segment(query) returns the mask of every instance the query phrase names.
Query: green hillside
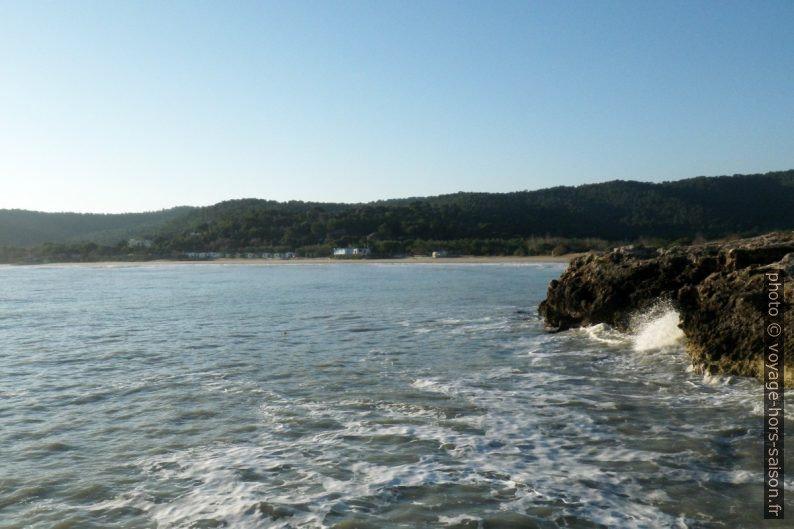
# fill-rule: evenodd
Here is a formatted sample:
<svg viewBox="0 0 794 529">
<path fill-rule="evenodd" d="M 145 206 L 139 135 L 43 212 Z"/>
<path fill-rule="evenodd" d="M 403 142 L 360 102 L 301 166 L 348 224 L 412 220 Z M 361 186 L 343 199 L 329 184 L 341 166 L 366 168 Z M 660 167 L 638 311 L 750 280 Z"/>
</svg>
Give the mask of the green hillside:
<svg viewBox="0 0 794 529">
<path fill-rule="evenodd" d="M 612 241 L 630 241 L 642 238 L 672 240 L 699 237 L 712 238 L 794 228 L 794 170 L 767 174 L 693 178 L 674 182 L 650 183 L 623 181 L 500 194 L 492 193 L 461 193 L 423 198 L 384 201 L 362 204 L 281 203 L 254 199 L 236 200 L 193 210 L 163 227 L 158 242 L 163 248 L 174 251 L 186 251 L 197 248 L 217 251 L 240 250 L 254 251 L 278 248 L 297 248 L 322 245 L 369 245 L 377 251 L 411 251 L 418 241 L 443 241 L 464 251 L 467 243 L 450 244 L 451 241 L 469 241 L 470 250 L 476 250 L 474 241 L 501 241 L 542 237 L 585 239 L 596 238 Z"/>
<path fill-rule="evenodd" d="M 102 244 L 114 244 L 120 240 L 155 231 L 168 222 L 185 214 L 193 208 L 187 207 L 177 207 L 156 212 L 113 214 L 50 213 L 12 209 L 0 209 L 0 246 L 10 246 L 27 247 L 43 243 L 61 243 L 71 241 L 90 241 Z"/>
<path fill-rule="evenodd" d="M 794 170 L 762 174 L 696 178 L 660 183 L 621 181 L 508 193 L 465 193 L 354 204 L 267 201 L 258 199 L 233 200 L 202 208 L 178 208 L 151 213 L 108 215 L 57 214 L 0 210 L 0 246 L 26 246 L 46 242 L 74 244 L 51 245 L 26 252 L 5 250 L 6 261 L 23 255 L 73 259 L 124 256 L 128 258 L 177 257 L 188 252 L 261 252 L 294 251 L 301 255 L 327 256 L 334 246 L 368 246 L 376 256 L 425 253 L 441 248 L 463 254 L 532 254 L 601 248 L 617 242 L 648 240 L 665 243 L 753 234 L 794 228 Z M 141 237 L 153 241 L 145 250 L 128 248 L 122 241 L 130 237 Z M 91 241 L 95 245 L 79 245 L 76 241 Z"/>
</svg>

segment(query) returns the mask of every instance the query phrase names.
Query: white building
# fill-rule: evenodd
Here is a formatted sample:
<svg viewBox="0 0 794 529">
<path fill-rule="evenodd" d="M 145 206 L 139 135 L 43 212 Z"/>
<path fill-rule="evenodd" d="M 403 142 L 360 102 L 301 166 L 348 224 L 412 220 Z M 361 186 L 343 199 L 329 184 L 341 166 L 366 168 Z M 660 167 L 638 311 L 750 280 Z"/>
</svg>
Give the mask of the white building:
<svg viewBox="0 0 794 529">
<path fill-rule="evenodd" d="M 361 248 L 348 247 L 344 248 L 333 248 L 333 257 L 356 256 L 366 256 L 370 254 L 369 248 Z"/>
<path fill-rule="evenodd" d="M 224 254 L 220 252 L 186 252 L 186 257 L 190 259 L 214 259 L 223 258 Z"/>
</svg>

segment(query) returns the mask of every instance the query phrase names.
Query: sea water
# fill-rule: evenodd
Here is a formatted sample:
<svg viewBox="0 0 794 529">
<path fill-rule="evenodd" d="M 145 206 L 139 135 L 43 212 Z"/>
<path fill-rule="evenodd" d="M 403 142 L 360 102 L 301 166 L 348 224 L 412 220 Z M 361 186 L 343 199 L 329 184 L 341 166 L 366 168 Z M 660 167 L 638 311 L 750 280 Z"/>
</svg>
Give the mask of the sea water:
<svg viewBox="0 0 794 529">
<path fill-rule="evenodd" d="M 563 265 L 386 265 L 364 264 L 265 266 L 185 264 L 154 266 L 52 266 L 0 268 L 0 528 L 556 528 L 754 528 L 762 526 L 762 390 L 756 381 L 731 377 L 705 377 L 691 372 L 674 308 L 664 305 L 636 318 L 634 332 L 623 335 L 603 325 L 556 334 L 547 333 L 535 313 L 549 281 L 562 273 Z M 792 481 L 786 480 L 788 512 L 794 518 Z M 794 474 L 792 456 L 785 461 Z"/>
</svg>

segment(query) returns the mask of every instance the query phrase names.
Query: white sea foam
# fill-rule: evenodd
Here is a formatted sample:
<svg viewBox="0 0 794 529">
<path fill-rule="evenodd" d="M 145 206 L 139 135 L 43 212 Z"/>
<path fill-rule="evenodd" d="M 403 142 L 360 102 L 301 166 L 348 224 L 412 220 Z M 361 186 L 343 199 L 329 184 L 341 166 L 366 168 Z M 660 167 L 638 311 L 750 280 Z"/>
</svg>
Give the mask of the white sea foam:
<svg viewBox="0 0 794 529">
<path fill-rule="evenodd" d="M 704 384 L 715 386 L 724 385 L 730 384 L 732 380 L 732 376 L 727 376 L 716 374 L 704 373 L 702 380 Z"/>
<path fill-rule="evenodd" d="M 424 391 L 433 392 L 448 396 L 457 394 L 455 384 L 442 381 L 440 378 L 420 378 L 415 380 L 412 384 L 413 387 Z"/>
<path fill-rule="evenodd" d="M 456 516 L 438 516 L 438 522 L 446 526 L 453 526 L 465 523 L 476 523 L 478 528 L 482 526 L 482 522 L 481 518 L 475 516 L 465 515 L 460 515 Z"/>
<path fill-rule="evenodd" d="M 626 335 L 616 330 L 609 325 L 604 323 L 600 323 L 592 326 L 584 327 L 583 329 L 587 336 L 593 340 L 611 345 L 622 345 L 626 343 L 627 339 Z"/>
<path fill-rule="evenodd" d="M 679 327 L 680 315 L 669 303 L 660 303 L 647 311 L 634 317 L 632 323 L 633 332 L 631 339 L 634 349 L 638 351 L 644 351 L 677 347 L 681 346 L 684 336 L 683 332 Z"/>
<path fill-rule="evenodd" d="M 679 327 L 679 314 L 669 302 L 661 302 L 646 310 L 631 317 L 630 332 L 623 333 L 604 323 L 584 327 L 582 330 L 588 338 L 600 343 L 616 346 L 623 346 L 628 345 L 636 351 L 648 351 L 681 347 L 684 336 L 683 332 Z"/>
<path fill-rule="evenodd" d="M 268 393 L 260 409 L 269 430 L 248 444 L 231 444 L 184 450 L 140 460 L 139 464 L 151 480 L 149 485 L 95 507 L 101 509 L 132 507 L 143 510 L 160 528 L 178 528 L 199 525 L 202 520 L 216 520 L 243 529 L 308 527 L 325 528 L 335 524 L 334 513 L 347 513 L 353 504 L 374 507 L 384 498 L 389 498 L 400 491 L 446 485 L 485 487 L 501 498 L 498 511 L 530 512 L 539 506 L 558 505 L 552 512 L 611 527 L 687 527 L 691 519 L 664 509 L 673 499 L 666 492 L 650 493 L 638 482 L 650 468 L 657 476 L 680 482 L 720 482 L 739 485 L 752 484 L 754 473 L 744 469 L 718 472 L 686 467 L 681 461 L 698 461 L 703 455 L 685 446 L 662 452 L 625 445 L 602 421 L 620 412 L 615 403 L 589 388 L 570 396 L 546 392 L 542 383 L 550 380 L 558 385 L 577 378 L 565 373 L 546 373 L 498 367 L 453 380 L 440 376 L 418 378 L 409 385 L 418 392 L 434 392 L 450 398 L 450 406 L 471 411 L 451 421 L 430 403 L 414 404 L 347 399 L 320 402 Z M 439 525 L 480 524 L 490 514 L 486 508 L 475 516 L 451 512 L 437 515 Z M 184 491 L 165 502 L 153 502 L 147 488 L 184 483 Z M 306 419 L 330 421 L 338 426 L 296 436 L 295 431 Z M 383 461 L 385 445 L 394 456 L 402 447 L 421 446 L 421 442 L 438 450 L 409 451 L 393 460 Z M 691 436 L 691 443 L 700 447 L 703 433 L 694 428 L 677 435 Z M 266 515 L 274 509 L 283 509 L 283 519 Z M 428 508 L 421 500 L 412 502 L 417 509 Z M 631 471 L 632 465 L 644 465 L 645 470 Z M 731 388 L 719 388 L 729 399 Z M 666 435 L 666 428 L 659 426 L 658 435 Z M 510 383 L 514 376 L 521 384 Z"/>
<path fill-rule="evenodd" d="M 30 355 L 14 354 L 35 368 L 30 390 L 36 401 L 9 404 L 26 412 L 40 406 L 43 427 L 6 421 L 15 431 L 3 438 L 17 444 L 8 460 L 16 471 L 6 487 L 48 472 L 35 466 L 36 450 L 45 453 L 67 495 L 89 483 L 102 483 L 95 505 L 45 498 L 4 508 L 21 525 L 55 526 L 61 518 L 74 525 L 147 526 L 170 529 L 207 527 L 317 529 L 336 526 L 403 527 L 497 527 L 530 525 L 569 527 L 755 527 L 742 502 L 756 490 L 759 398 L 757 382 L 740 379 L 708 379 L 684 372 L 686 357 L 671 334 L 674 319 L 661 310 L 625 335 L 605 326 L 569 333 L 543 334 L 537 321 L 514 315 L 522 300 L 513 306 L 477 308 L 457 301 L 471 288 L 450 283 L 392 305 L 389 282 L 358 291 L 356 303 L 340 303 L 337 290 L 325 300 L 322 289 L 295 297 L 256 289 L 263 277 L 240 280 L 238 291 L 203 289 L 213 278 L 194 278 L 177 297 L 196 300 L 184 322 L 213 322 L 176 337 L 157 310 L 150 331 L 124 309 L 101 337 L 116 331 L 119 320 L 136 320 L 127 333 L 136 338 L 129 349 L 97 348 L 99 360 L 78 379 L 80 362 L 59 371 L 40 336 L 25 345 Z M 295 325 L 314 304 L 323 320 L 314 327 Z M 58 446 L 75 445 L 73 433 L 80 435 L 87 449 L 60 454 Z M 187 347 L 203 336 L 204 344 L 236 344 L 219 350 Z M 81 363 L 88 357 L 79 342 L 55 341 L 69 345 Z M 350 320 L 360 329 L 378 328 L 384 331 L 349 336 Z M 15 380 L 5 377 L 0 392 L 16 391 Z M 79 402 L 80 391 L 110 398 Z M 511 278 L 500 297 L 509 298 L 518 278 Z M 648 347 L 634 347 L 644 333 L 651 337 Z M 55 303 L 55 318 L 72 313 Z M 409 330 L 423 326 L 429 333 L 416 337 Z M 80 465 L 58 465 L 58 458 L 79 461 Z M 391 326 L 387 312 L 405 319 Z M 241 312 L 250 291 L 251 312 Z M 66 520 L 73 512 L 81 515 L 80 523 Z M 348 286 L 360 286 L 357 274 Z M 96 316 L 90 326 L 107 321 Z M 171 294 L 162 306 L 173 306 Z M 35 361 L 38 346 L 45 352 Z"/>
</svg>

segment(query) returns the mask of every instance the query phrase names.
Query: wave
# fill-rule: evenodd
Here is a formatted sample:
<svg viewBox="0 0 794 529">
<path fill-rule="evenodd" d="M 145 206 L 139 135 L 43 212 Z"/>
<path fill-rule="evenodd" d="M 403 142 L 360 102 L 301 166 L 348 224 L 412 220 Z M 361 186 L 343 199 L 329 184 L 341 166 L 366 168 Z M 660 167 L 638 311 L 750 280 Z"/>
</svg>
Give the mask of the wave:
<svg viewBox="0 0 794 529">
<path fill-rule="evenodd" d="M 647 420 L 671 406 L 694 414 L 718 402 L 738 410 L 751 404 L 742 385 L 689 389 L 679 386 L 676 394 L 652 391 L 610 368 L 595 372 L 572 372 L 570 363 L 545 369 L 523 366 L 495 366 L 463 376 L 433 374 L 401 381 L 398 399 L 358 395 L 320 400 L 270 391 L 260 394 L 262 432 L 248 440 L 182 449 L 145 456 L 135 463 L 146 479 L 138 488 L 90 508 L 105 516 L 134 509 L 162 528 L 226 526 L 247 529 L 269 528 L 402 527 L 407 519 L 425 527 L 481 527 L 534 526 L 545 520 L 548 526 L 691 527 L 693 523 L 719 524 L 718 514 L 699 514 L 697 505 L 677 497 L 678 483 L 703 483 L 710 491 L 706 501 L 718 501 L 729 489 L 754 490 L 756 471 L 745 461 L 720 468 L 721 462 L 753 450 L 747 439 L 753 431 L 744 424 L 733 425 L 734 415 L 700 415 L 703 425 L 674 415 L 668 420 Z M 168 491 L 165 501 L 155 501 L 153 491 Z M 485 496 L 493 502 L 471 508 Z M 703 442 L 716 435 L 721 443 Z"/>
<path fill-rule="evenodd" d="M 582 332 L 591 340 L 608 345 L 629 347 L 637 352 L 673 349 L 679 349 L 683 345 L 684 333 L 679 327 L 680 317 L 676 309 L 668 301 L 662 301 L 644 311 L 636 313 L 631 318 L 628 332 L 621 332 L 609 325 L 604 323 L 583 327 Z"/>
<path fill-rule="evenodd" d="M 584 333 L 591 339 L 597 342 L 613 345 L 625 345 L 628 343 L 628 339 L 627 335 L 618 331 L 609 325 L 604 323 L 594 325 L 583 328 Z"/>
<path fill-rule="evenodd" d="M 631 326 L 633 330 L 631 334 L 632 347 L 637 351 L 645 351 L 658 349 L 677 348 L 683 343 L 684 335 L 683 331 L 679 328 L 680 316 L 671 303 L 665 301 L 657 304 L 632 318 Z"/>
</svg>

